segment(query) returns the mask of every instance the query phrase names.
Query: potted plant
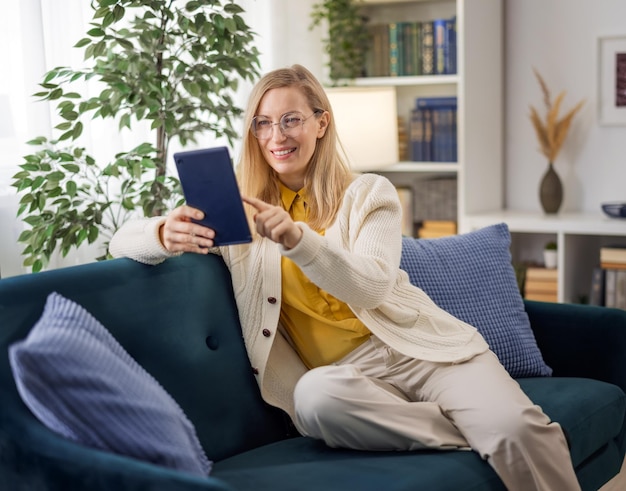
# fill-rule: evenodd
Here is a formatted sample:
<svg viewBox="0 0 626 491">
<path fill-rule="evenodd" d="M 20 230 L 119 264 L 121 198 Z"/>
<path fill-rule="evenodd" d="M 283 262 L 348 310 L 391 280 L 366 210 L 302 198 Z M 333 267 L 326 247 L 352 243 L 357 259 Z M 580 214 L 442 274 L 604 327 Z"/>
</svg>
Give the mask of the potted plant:
<svg viewBox="0 0 626 491">
<path fill-rule="evenodd" d="M 541 180 L 539 191 L 540 204 L 546 214 L 557 213 L 562 203 L 563 197 L 562 181 L 554 169 L 555 160 L 563 145 L 574 117 L 582 107 L 585 101 L 581 100 L 564 115 L 560 116 L 561 105 L 566 94 L 564 90 L 553 99 L 546 83 L 538 71 L 534 69 L 534 73 L 541 88 L 545 110 L 545 118 L 541 116 L 539 112 L 534 106 L 530 105 L 530 118 L 539 143 L 539 150 L 547 160 L 548 168 Z"/>
<path fill-rule="evenodd" d="M 554 269 L 558 266 L 557 253 L 558 255 L 557 246 L 557 242 L 551 241 L 545 244 L 543 253 L 544 259 L 544 264 L 546 268 L 550 269 Z"/>
<path fill-rule="evenodd" d="M 325 24 L 328 35 L 323 40 L 324 50 L 329 56 L 328 64 L 330 80 L 336 84 L 340 79 L 352 79 L 363 76 L 367 52 L 369 44 L 365 18 L 360 14 L 359 0 L 324 0 L 315 4 L 311 12 L 312 22 L 310 28 Z"/>
<path fill-rule="evenodd" d="M 21 195 L 18 213 L 30 227 L 17 239 L 26 245 L 24 265 L 38 271 L 45 267 L 53 253 L 59 250 L 63 256 L 83 243 L 109 239 L 130 214 L 159 215 L 182 201 L 178 178 L 168 174 L 167 158 L 169 143 L 176 137 L 183 146 L 208 132 L 232 142 L 237 136 L 232 125 L 243 111 L 234 104 L 232 96 L 240 80 L 254 80 L 259 74 L 258 51 L 254 45 L 254 34 L 241 16 L 243 9 L 231 0 L 156 1 L 148 0 L 94 0 L 91 4 L 94 12 L 90 28 L 74 47 L 84 49 L 85 68 L 56 67 L 45 74 L 38 97 L 45 101 L 55 101 L 60 122 L 54 129 L 55 138 L 37 137 L 28 142 L 35 147 L 34 153 L 26 155 L 13 184 Z M 79 143 L 86 119 L 113 119 L 121 130 L 149 121 L 154 139 L 118 153 L 111 162 L 100 162 Z M 89 97 L 74 90 L 74 82 L 98 81 L 99 94 Z"/>
</svg>

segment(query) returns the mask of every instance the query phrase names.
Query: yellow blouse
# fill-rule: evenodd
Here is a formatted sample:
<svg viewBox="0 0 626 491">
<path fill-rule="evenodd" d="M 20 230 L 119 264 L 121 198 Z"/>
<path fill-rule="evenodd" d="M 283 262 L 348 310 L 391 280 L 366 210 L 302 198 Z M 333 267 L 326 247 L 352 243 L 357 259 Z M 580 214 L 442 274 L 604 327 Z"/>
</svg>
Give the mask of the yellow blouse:
<svg viewBox="0 0 626 491">
<path fill-rule="evenodd" d="M 358 320 L 348 305 L 319 288 L 307 278 L 293 261 L 283 256 L 281 261 L 282 269 L 282 306 L 280 319 L 282 324 L 289 334 L 296 350 L 307 367 L 312 368 L 330 364 L 341 359 L 369 338 L 370 332 L 364 324 Z M 295 192 L 280 184 L 282 204 L 294 221 L 306 222 L 306 198 L 302 190 Z"/>
</svg>

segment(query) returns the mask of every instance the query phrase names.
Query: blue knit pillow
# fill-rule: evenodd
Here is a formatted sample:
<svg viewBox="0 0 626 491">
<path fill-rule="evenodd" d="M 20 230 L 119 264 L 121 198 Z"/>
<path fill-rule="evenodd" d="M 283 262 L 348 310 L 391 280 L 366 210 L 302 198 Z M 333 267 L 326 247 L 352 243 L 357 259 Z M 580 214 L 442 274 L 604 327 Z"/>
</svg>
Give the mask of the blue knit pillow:
<svg viewBox="0 0 626 491">
<path fill-rule="evenodd" d="M 10 361 L 19 392 L 25 403 L 39 420 L 49 428 L 67 438 L 85 445 L 203 476 L 209 475 L 211 465 L 200 444 L 193 426 L 180 407 L 158 382 L 139 365 L 95 318 L 80 306 L 56 293 L 51 293 L 48 298 L 42 315 L 25 340 L 12 344 L 9 349 Z"/>
<path fill-rule="evenodd" d="M 477 328 L 510 374 L 514 377 L 547 376 L 552 374 L 551 368 L 546 365 L 536 343 L 518 286 L 510 255 L 510 234 L 507 225 L 502 223 L 459 235 L 434 239 L 423 239 L 403 238 L 403 248 L 401 266 L 407 272 L 412 283 L 424 290 L 440 307 Z"/>
</svg>

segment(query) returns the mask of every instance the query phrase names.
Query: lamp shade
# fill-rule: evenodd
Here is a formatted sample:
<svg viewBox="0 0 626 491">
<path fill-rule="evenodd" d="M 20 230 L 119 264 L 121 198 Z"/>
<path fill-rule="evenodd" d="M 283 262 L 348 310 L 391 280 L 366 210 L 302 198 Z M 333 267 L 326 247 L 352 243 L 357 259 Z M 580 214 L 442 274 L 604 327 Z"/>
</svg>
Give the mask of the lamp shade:
<svg viewBox="0 0 626 491">
<path fill-rule="evenodd" d="M 333 111 L 338 134 L 353 170 L 360 171 L 367 171 L 378 170 L 398 162 L 398 130 L 396 92 L 394 87 L 334 87 L 325 89 Z"/>
</svg>

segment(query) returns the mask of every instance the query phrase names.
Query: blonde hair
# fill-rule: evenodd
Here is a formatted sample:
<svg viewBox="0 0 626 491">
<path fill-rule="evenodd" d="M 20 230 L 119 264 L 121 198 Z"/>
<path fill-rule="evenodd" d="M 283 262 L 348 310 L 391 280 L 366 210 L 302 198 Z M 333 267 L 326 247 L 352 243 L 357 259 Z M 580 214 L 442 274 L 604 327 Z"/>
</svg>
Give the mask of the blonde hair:
<svg viewBox="0 0 626 491">
<path fill-rule="evenodd" d="M 264 158 L 258 140 L 252 135 L 251 126 L 262 98 L 269 90 L 278 88 L 295 87 L 305 95 L 308 104 L 313 111 L 329 112 L 330 120 L 324 135 L 317 140 L 315 149 L 307 168 L 304 183 L 304 189 L 307 197 L 308 213 L 307 222 L 315 230 L 323 230 L 332 224 L 338 212 L 344 193 L 352 178 L 350 169 L 338 150 L 338 136 L 330 103 L 322 86 L 312 73 L 304 67 L 296 64 L 288 68 L 277 69 L 266 74 L 260 79 L 252 90 L 244 117 L 244 132 L 241 156 L 237 168 L 238 181 L 243 195 L 257 198 L 274 205 L 281 206 L 281 201 L 277 175 Z M 246 207 L 250 219 L 253 213 L 251 207 Z"/>
</svg>

